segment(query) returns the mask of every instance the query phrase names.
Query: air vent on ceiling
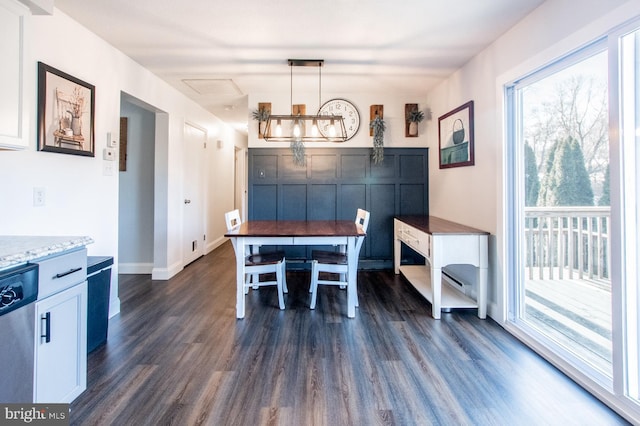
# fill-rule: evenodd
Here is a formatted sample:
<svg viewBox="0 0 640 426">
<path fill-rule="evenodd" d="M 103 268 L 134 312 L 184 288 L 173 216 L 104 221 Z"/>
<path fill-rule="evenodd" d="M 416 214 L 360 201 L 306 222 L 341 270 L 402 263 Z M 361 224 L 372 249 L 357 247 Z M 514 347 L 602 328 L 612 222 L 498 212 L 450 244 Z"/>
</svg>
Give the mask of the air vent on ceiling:
<svg viewBox="0 0 640 426">
<path fill-rule="evenodd" d="M 200 94 L 207 95 L 211 94 L 216 95 L 242 95 L 242 92 L 232 79 L 183 79 L 182 81 L 192 89 Z"/>
</svg>

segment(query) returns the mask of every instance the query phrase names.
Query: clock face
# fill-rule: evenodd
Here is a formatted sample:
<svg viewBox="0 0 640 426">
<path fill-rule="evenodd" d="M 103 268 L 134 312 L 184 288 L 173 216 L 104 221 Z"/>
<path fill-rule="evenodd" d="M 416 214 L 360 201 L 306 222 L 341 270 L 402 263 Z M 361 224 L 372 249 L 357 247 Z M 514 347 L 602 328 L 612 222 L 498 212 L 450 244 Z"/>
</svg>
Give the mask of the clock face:
<svg viewBox="0 0 640 426">
<path fill-rule="evenodd" d="M 347 100 L 343 99 L 331 99 L 322 105 L 318 113 L 320 115 L 340 115 L 343 117 L 346 131 L 346 140 L 349 140 L 358 132 L 360 124 L 360 115 L 354 104 Z M 329 134 L 329 123 L 324 123 L 319 128 L 320 133 L 324 136 Z"/>
</svg>

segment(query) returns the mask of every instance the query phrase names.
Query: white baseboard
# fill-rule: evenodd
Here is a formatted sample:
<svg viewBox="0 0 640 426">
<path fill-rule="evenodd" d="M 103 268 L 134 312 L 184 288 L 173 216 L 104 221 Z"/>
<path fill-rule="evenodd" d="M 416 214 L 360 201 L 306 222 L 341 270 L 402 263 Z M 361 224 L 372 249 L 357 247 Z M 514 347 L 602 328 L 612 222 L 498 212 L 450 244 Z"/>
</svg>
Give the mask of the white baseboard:
<svg viewBox="0 0 640 426">
<path fill-rule="evenodd" d="M 118 263 L 118 274 L 151 274 L 153 269 L 153 263 Z"/>
<path fill-rule="evenodd" d="M 182 261 L 174 263 L 167 268 L 153 268 L 151 272 L 152 280 L 168 280 L 174 276 L 183 269 Z"/>
</svg>

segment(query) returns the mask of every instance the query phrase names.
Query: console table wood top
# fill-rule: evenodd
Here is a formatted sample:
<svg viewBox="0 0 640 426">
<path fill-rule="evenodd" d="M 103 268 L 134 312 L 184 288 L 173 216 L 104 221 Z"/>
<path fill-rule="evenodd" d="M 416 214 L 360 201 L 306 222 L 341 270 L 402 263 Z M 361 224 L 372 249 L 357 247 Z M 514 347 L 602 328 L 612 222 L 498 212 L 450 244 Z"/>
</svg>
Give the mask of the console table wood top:
<svg viewBox="0 0 640 426">
<path fill-rule="evenodd" d="M 472 227 L 457 223 L 433 216 L 415 215 L 402 215 L 395 218 L 426 233 L 431 235 L 446 234 L 454 234 L 467 235 L 471 234 L 476 235 L 489 235 L 489 232 L 483 231 Z"/>
</svg>

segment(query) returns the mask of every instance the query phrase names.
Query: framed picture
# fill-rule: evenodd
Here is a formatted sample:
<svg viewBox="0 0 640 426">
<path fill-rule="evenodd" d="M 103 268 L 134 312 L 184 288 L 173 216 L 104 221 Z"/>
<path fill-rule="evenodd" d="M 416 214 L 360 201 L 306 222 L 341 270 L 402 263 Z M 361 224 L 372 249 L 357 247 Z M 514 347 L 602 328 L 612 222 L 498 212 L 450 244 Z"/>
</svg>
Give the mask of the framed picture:
<svg viewBox="0 0 640 426">
<path fill-rule="evenodd" d="M 473 101 L 469 102 L 439 117 L 439 164 L 441 169 L 448 168 L 474 165 L 474 135 L 473 112 L 474 112 Z"/>
<path fill-rule="evenodd" d="M 89 84 L 41 62 L 38 63 L 38 150 L 95 157 L 94 134 L 95 87 Z"/>
</svg>

